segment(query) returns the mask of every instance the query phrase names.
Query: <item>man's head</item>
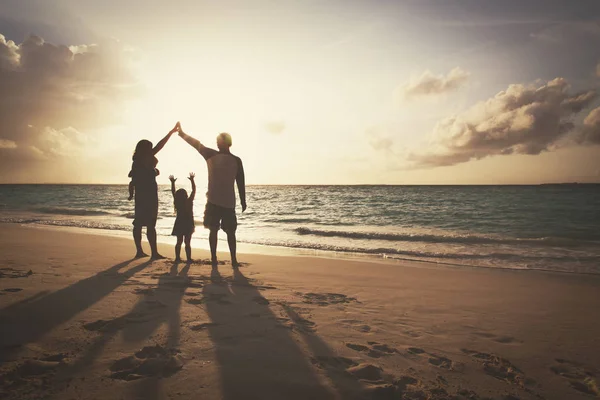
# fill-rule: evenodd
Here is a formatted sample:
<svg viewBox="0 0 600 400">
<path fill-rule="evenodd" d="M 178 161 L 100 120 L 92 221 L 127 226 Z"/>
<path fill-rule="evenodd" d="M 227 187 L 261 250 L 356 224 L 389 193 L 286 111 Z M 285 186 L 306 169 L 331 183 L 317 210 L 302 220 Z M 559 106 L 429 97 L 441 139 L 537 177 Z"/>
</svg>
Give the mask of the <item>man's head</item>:
<svg viewBox="0 0 600 400">
<path fill-rule="evenodd" d="M 232 144 L 232 140 L 231 136 L 227 133 L 223 132 L 224 133 L 220 133 L 217 137 L 217 146 L 220 151 L 227 150 L 229 150 L 229 148 Z"/>
</svg>

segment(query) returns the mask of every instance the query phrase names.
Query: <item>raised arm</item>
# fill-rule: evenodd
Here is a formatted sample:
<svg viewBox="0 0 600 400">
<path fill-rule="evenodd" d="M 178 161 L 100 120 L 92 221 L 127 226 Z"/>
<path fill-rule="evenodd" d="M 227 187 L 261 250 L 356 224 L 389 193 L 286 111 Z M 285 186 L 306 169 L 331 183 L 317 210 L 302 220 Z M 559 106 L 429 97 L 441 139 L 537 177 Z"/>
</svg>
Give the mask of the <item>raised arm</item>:
<svg viewBox="0 0 600 400">
<path fill-rule="evenodd" d="M 175 189 L 175 185 L 176 177 L 175 179 L 173 175 L 170 175 L 169 178 L 171 182 L 171 192 L 173 196 L 174 198 L 176 193 Z"/>
<path fill-rule="evenodd" d="M 184 140 L 198 151 L 200 152 L 203 146 L 200 141 L 190 136 L 183 132 L 183 130 L 179 129 L 179 136 L 184 139 Z"/>
<path fill-rule="evenodd" d="M 194 200 L 196 192 L 196 186 L 194 178 L 195 178 L 195 173 L 191 172 L 188 178 L 191 182 L 192 189 L 191 193 L 189 197 L 189 201 L 191 202 Z"/>
<path fill-rule="evenodd" d="M 242 162 L 240 158 L 236 157 L 238 164 L 238 171 L 236 177 L 236 182 L 243 212 L 246 210 L 247 206 L 246 202 L 245 183 L 245 176 Z"/>
<path fill-rule="evenodd" d="M 159 141 L 153 149 L 153 155 L 157 154 L 165 145 L 168 141 L 174 132 L 176 132 L 179 128 L 179 121 L 175 126 L 164 138 Z"/>
<path fill-rule="evenodd" d="M 214 155 L 218 154 L 218 151 L 207 147 L 203 145 L 200 141 L 186 134 L 179 125 L 179 136 L 185 140 L 189 144 L 193 147 L 207 160 Z"/>
</svg>

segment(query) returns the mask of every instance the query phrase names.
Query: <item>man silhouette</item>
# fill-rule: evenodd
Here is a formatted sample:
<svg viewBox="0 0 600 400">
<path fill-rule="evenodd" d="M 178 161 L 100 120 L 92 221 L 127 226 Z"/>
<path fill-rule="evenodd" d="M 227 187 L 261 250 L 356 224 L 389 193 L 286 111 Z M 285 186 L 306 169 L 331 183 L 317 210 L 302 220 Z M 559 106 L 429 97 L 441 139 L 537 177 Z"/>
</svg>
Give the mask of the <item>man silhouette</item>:
<svg viewBox="0 0 600 400">
<path fill-rule="evenodd" d="M 245 180 L 243 165 L 241 159 L 230 152 L 230 148 L 232 144 L 232 137 L 227 133 L 220 133 L 217 137 L 217 143 L 218 151 L 205 146 L 198 140 L 188 135 L 179 126 L 179 136 L 198 151 L 206 159 L 208 170 L 208 182 L 207 201 L 204 214 L 203 226 L 210 230 L 209 241 L 213 268 L 218 265 L 216 253 L 218 230 L 222 229 L 226 233 L 231 257 L 232 267 L 237 268 L 239 264 L 236 256 L 236 238 L 237 220 L 235 212 L 235 199 L 234 180 L 237 184 L 243 213 L 246 209 Z"/>
</svg>

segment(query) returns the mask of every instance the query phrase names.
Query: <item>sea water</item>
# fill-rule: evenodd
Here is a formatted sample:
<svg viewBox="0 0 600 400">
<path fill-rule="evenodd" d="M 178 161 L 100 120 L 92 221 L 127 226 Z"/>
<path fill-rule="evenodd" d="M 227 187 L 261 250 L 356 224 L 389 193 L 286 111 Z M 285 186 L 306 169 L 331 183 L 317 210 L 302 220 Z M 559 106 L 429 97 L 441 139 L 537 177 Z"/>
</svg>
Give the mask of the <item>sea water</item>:
<svg viewBox="0 0 600 400">
<path fill-rule="evenodd" d="M 504 186 L 247 186 L 248 210 L 242 214 L 238 205 L 238 241 L 275 248 L 289 248 L 330 252 L 334 254 L 358 255 L 480 267 L 551 270 L 564 272 L 600 274 L 600 185 L 572 185 Z M 134 203 L 128 200 L 127 185 L 0 185 L 0 222 L 94 228 L 103 231 L 131 231 L 134 211 Z M 170 187 L 159 184 L 159 217 L 156 230 L 163 239 L 170 236 L 175 217 Z M 201 227 L 205 200 L 200 189 L 193 207 L 197 226 L 194 242 L 205 241 L 209 234 Z"/>
</svg>

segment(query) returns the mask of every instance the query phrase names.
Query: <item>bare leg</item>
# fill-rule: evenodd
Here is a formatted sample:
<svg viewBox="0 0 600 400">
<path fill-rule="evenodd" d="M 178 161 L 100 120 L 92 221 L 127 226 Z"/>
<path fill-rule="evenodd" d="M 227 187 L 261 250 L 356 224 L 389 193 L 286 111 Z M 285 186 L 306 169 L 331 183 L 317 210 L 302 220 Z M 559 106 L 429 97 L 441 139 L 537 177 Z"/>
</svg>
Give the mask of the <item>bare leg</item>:
<svg viewBox="0 0 600 400">
<path fill-rule="evenodd" d="M 151 258 L 154 259 L 164 259 L 165 257 L 159 254 L 157 248 L 157 237 L 156 230 L 154 226 L 152 227 L 148 226 L 150 227 L 147 227 L 147 238 L 150 244 L 151 250 Z"/>
<path fill-rule="evenodd" d="M 216 254 L 217 246 L 217 239 L 218 229 L 211 229 L 210 231 L 209 238 L 209 242 L 211 254 L 211 261 L 213 266 L 217 266 L 217 252 Z"/>
<path fill-rule="evenodd" d="M 181 261 L 180 254 L 181 247 L 183 240 L 183 235 L 178 235 L 177 237 L 177 241 L 175 247 L 175 253 L 176 257 L 175 260 L 176 262 L 180 262 Z"/>
<path fill-rule="evenodd" d="M 237 268 L 239 265 L 236 255 L 236 236 L 235 231 L 233 232 L 228 232 L 227 234 L 227 238 L 230 252 L 231 258 L 232 267 Z"/>
<path fill-rule="evenodd" d="M 142 227 L 140 226 L 134 226 L 133 231 L 133 235 L 134 241 L 136 248 L 136 254 L 135 258 L 147 257 L 147 254 L 144 253 L 142 248 L 141 241 L 142 231 Z"/>
<path fill-rule="evenodd" d="M 190 263 L 194 260 L 192 260 L 191 251 L 191 234 L 185 236 L 185 248 L 187 260 L 188 263 Z"/>
</svg>

